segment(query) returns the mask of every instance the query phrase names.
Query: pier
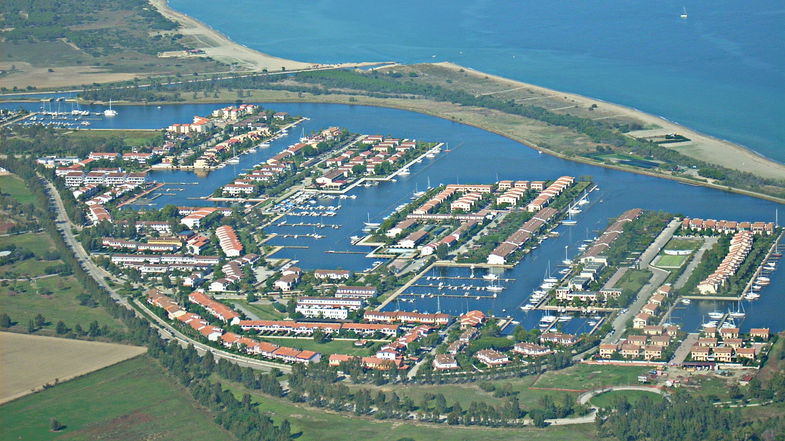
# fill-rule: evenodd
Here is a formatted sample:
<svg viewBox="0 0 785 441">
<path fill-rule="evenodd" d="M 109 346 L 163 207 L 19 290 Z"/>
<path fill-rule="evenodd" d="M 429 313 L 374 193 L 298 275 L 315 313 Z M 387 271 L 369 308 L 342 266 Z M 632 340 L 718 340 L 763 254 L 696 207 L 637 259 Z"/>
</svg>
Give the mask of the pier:
<svg viewBox="0 0 785 441">
<path fill-rule="evenodd" d="M 290 223 L 285 220 L 283 220 L 274 226 L 280 227 L 304 227 L 325 228 L 329 228 L 338 229 L 342 226 L 337 224 L 313 223 L 301 222 L 294 223 Z"/>
</svg>

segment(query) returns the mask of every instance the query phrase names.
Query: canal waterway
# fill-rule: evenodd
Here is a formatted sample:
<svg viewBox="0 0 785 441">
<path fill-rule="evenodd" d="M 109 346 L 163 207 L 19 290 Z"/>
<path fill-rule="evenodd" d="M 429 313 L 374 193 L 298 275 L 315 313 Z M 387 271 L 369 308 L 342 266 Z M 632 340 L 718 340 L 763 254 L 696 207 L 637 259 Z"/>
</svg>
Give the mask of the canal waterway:
<svg viewBox="0 0 785 441">
<path fill-rule="evenodd" d="M 535 327 L 544 313 L 536 311 L 526 313 L 519 309 L 543 280 L 548 265 L 555 276 L 566 254 L 574 258 L 582 241 L 595 236 L 605 228 L 610 219 L 633 207 L 666 211 L 691 217 L 737 220 L 772 221 L 779 204 L 726 192 L 572 162 L 541 154 L 517 142 L 480 129 L 425 115 L 394 109 L 329 104 L 261 103 L 265 107 L 309 118 L 286 137 L 273 142 L 269 148 L 240 156 L 240 164 L 227 166 L 201 177 L 189 171 L 152 171 L 148 178 L 161 182 L 178 183 L 165 186 L 149 207 L 161 207 L 167 204 L 188 205 L 213 205 L 201 198 L 229 182 L 238 174 L 267 159 L 296 141 L 303 130 L 307 133 L 330 126 L 342 126 L 355 133 L 378 134 L 421 140 L 447 143 L 447 149 L 434 158 L 427 158 L 410 168 L 411 173 L 373 187 L 358 187 L 348 194 L 357 198 L 316 199 L 314 206 L 340 206 L 333 216 L 285 217 L 287 222 L 337 224 L 341 228 L 273 227 L 267 231 L 281 234 L 319 234 L 325 238 L 273 238 L 270 244 L 297 246 L 283 249 L 276 256 L 297 259 L 305 269 L 340 268 L 359 271 L 369 268 L 377 259 L 368 259 L 363 254 L 333 253 L 328 251 L 364 251 L 370 249 L 351 245 L 350 236 L 359 235 L 367 219 L 378 222 L 400 205 L 408 202 L 414 192 L 432 185 L 455 183 L 491 183 L 501 179 L 547 180 L 563 175 L 591 176 L 600 189 L 589 194 L 590 202 L 576 218 L 577 226 L 558 226 L 559 237 L 546 240 L 513 269 L 503 272 L 500 277 L 513 280 L 499 282 L 505 289 L 494 298 L 487 292 L 473 291 L 469 296 L 433 297 L 418 295 L 430 292 L 423 288 L 415 295 L 402 297 L 413 301 L 392 302 L 387 308 L 434 312 L 439 308 L 445 312 L 456 313 L 471 309 L 491 311 L 500 316 L 511 316 L 528 328 Z M 161 128 L 173 123 L 190 121 L 193 116 L 207 114 L 221 104 L 188 105 L 121 106 L 117 117 L 110 120 L 100 119 L 92 128 Z M 771 276 L 772 283 L 761 291 L 761 299 L 743 304 L 748 316 L 741 324 L 742 329 L 765 326 L 777 331 L 785 329 L 785 321 L 781 313 L 785 304 L 785 278 L 781 268 Z M 670 320 L 693 330 L 700 326 L 702 314 L 719 309 L 735 308 L 736 304 L 694 301 L 688 307 L 676 309 Z M 585 330 L 588 326 L 584 318 L 562 324 L 567 331 Z M 465 276 L 469 269 L 452 269 L 450 275 Z"/>
</svg>

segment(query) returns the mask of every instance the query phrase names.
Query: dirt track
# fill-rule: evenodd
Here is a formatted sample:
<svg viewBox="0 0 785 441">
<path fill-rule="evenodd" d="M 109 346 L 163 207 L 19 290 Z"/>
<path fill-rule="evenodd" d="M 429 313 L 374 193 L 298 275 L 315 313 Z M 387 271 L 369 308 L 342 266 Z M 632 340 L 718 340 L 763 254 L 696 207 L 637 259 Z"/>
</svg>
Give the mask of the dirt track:
<svg viewBox="0 0 785 441">
<path fill-rule="evenodd" d="M 4 332 L 0 332 L 0 404 L 4 403 L 41 389 L 44 385 L 53 383 L 57 380 L 62 382 L 133 357 L 145 352 L 147 348 L 117 344 L 66 339 Z"/>
</svg>

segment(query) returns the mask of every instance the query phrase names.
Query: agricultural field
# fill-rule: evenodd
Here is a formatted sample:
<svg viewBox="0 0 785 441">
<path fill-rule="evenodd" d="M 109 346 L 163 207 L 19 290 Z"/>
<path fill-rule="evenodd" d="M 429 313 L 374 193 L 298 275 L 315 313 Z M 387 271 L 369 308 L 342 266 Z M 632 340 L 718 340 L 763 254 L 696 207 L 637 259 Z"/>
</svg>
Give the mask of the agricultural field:
<svg viewBox="0 0 785 441">
<path fill-rule="evenodd" d="M 258 404 L 260 410 L 268 413 L 277 424 L 286 419 L 291 423 L 293 433 L 301 433 L 297 441 L 386 441 L 407 438 L 419 441 L 428 440 L 472 441 L 497 441 L 501 440 L 520 441 L 542 441 L 570 439 L 574 441 L 591 440 L 597 439 L 594 433 L 594 427 L 590 424 L 550 427 L 543 429 L 527 428 L 501 429 L 482 427 L 450 426 L 433 424 L 393 421 L 380 421 L 367 417 L 346 416 L 293 404 L 283 399 L 252 393 L 252 400 Z M 232 389 L 239 398 L 245 391 L 241 388 L 233 386 Z"/>
<path fill-rule="evenodd" d="M 147 356 L 140 356 L 61 384 L 41 392 L 15 400 L 0 407 L 0 424 L 3 428 L 2 439 L 47 440 L 73 439 L 84 440 L 146 440 L 199 441 L 230 440 L 236 439 L 214 423 L 211 415 L 194 401 L 189 392 L 167 376 L 163 368 Z M 54 418 L 67 427 L 56 433 L 50 432 L 50 418 Z"/>
<path fill-rule="evenodd" d="M 0 384 L 0 402 L 5 402 L 41 389 L 44 385 L 65 381 L 139 355 L 146 351 L 144 347 L 131 346 L 109 343 L 75 340 L 1 332 L 0 337 L 0 356 L 3 368 L 3 380 Z M 8 428 L 8 424 L 3 424 L 3 428 Z"/>
</svg>

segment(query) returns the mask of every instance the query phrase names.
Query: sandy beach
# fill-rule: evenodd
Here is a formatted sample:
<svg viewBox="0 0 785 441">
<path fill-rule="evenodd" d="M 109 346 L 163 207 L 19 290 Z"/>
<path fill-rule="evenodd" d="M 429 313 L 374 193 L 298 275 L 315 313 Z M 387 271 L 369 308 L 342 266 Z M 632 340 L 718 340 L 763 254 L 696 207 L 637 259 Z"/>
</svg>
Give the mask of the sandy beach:
<svg viewBox="0 0 785 441">
<path fill-rule="evenodd" d="M 478 76 L 491 78 L 502 84 L 509 85 L 510 90 L 520 88 L 530 89 L 538 93 L 552 95 L 557 98 L 563 98 L 585 108 L 599 102 L 606 110 L 610 109 L 614 114 L 639 121 L 646 127 L 659 126 L 658 128 L 629 133 L 635 137 L 660 135 L 676 133 L 686 136 L 691 141 L 668 146 L 690 157 L 731 168 L 744 171 L 763 177 L 785 180 L 785 165 L 762 156 L 753 151 L 734 143 L 716 138 L 710 136 L 650 114 L 631 108 L 597 99 L 584 96 L 550 89 L 485 73 L 448 62 L 437 63 L 437 65 L 455 70 L 463 70 L 468 73 Z"/>
<path fill-rule="evenodd" d="M 166 0 L 150 0 L 151 4 L 163 15 L 167 18 L 180 23 L 181 27 L 178 32 L 191 39 L 193 49 L 203 49 L 206 55 L 225 63 L 238 63 L 242 70 L 262 71 L 264 69 L 271 70 L 280 70 L 284 68 L 288 70 L 309 68 L 314 64 L 280 58 L 265 54 L 236 43 L 217 31 L 203 23 L 191 17 L 171 9 Z"/>
</svg>

